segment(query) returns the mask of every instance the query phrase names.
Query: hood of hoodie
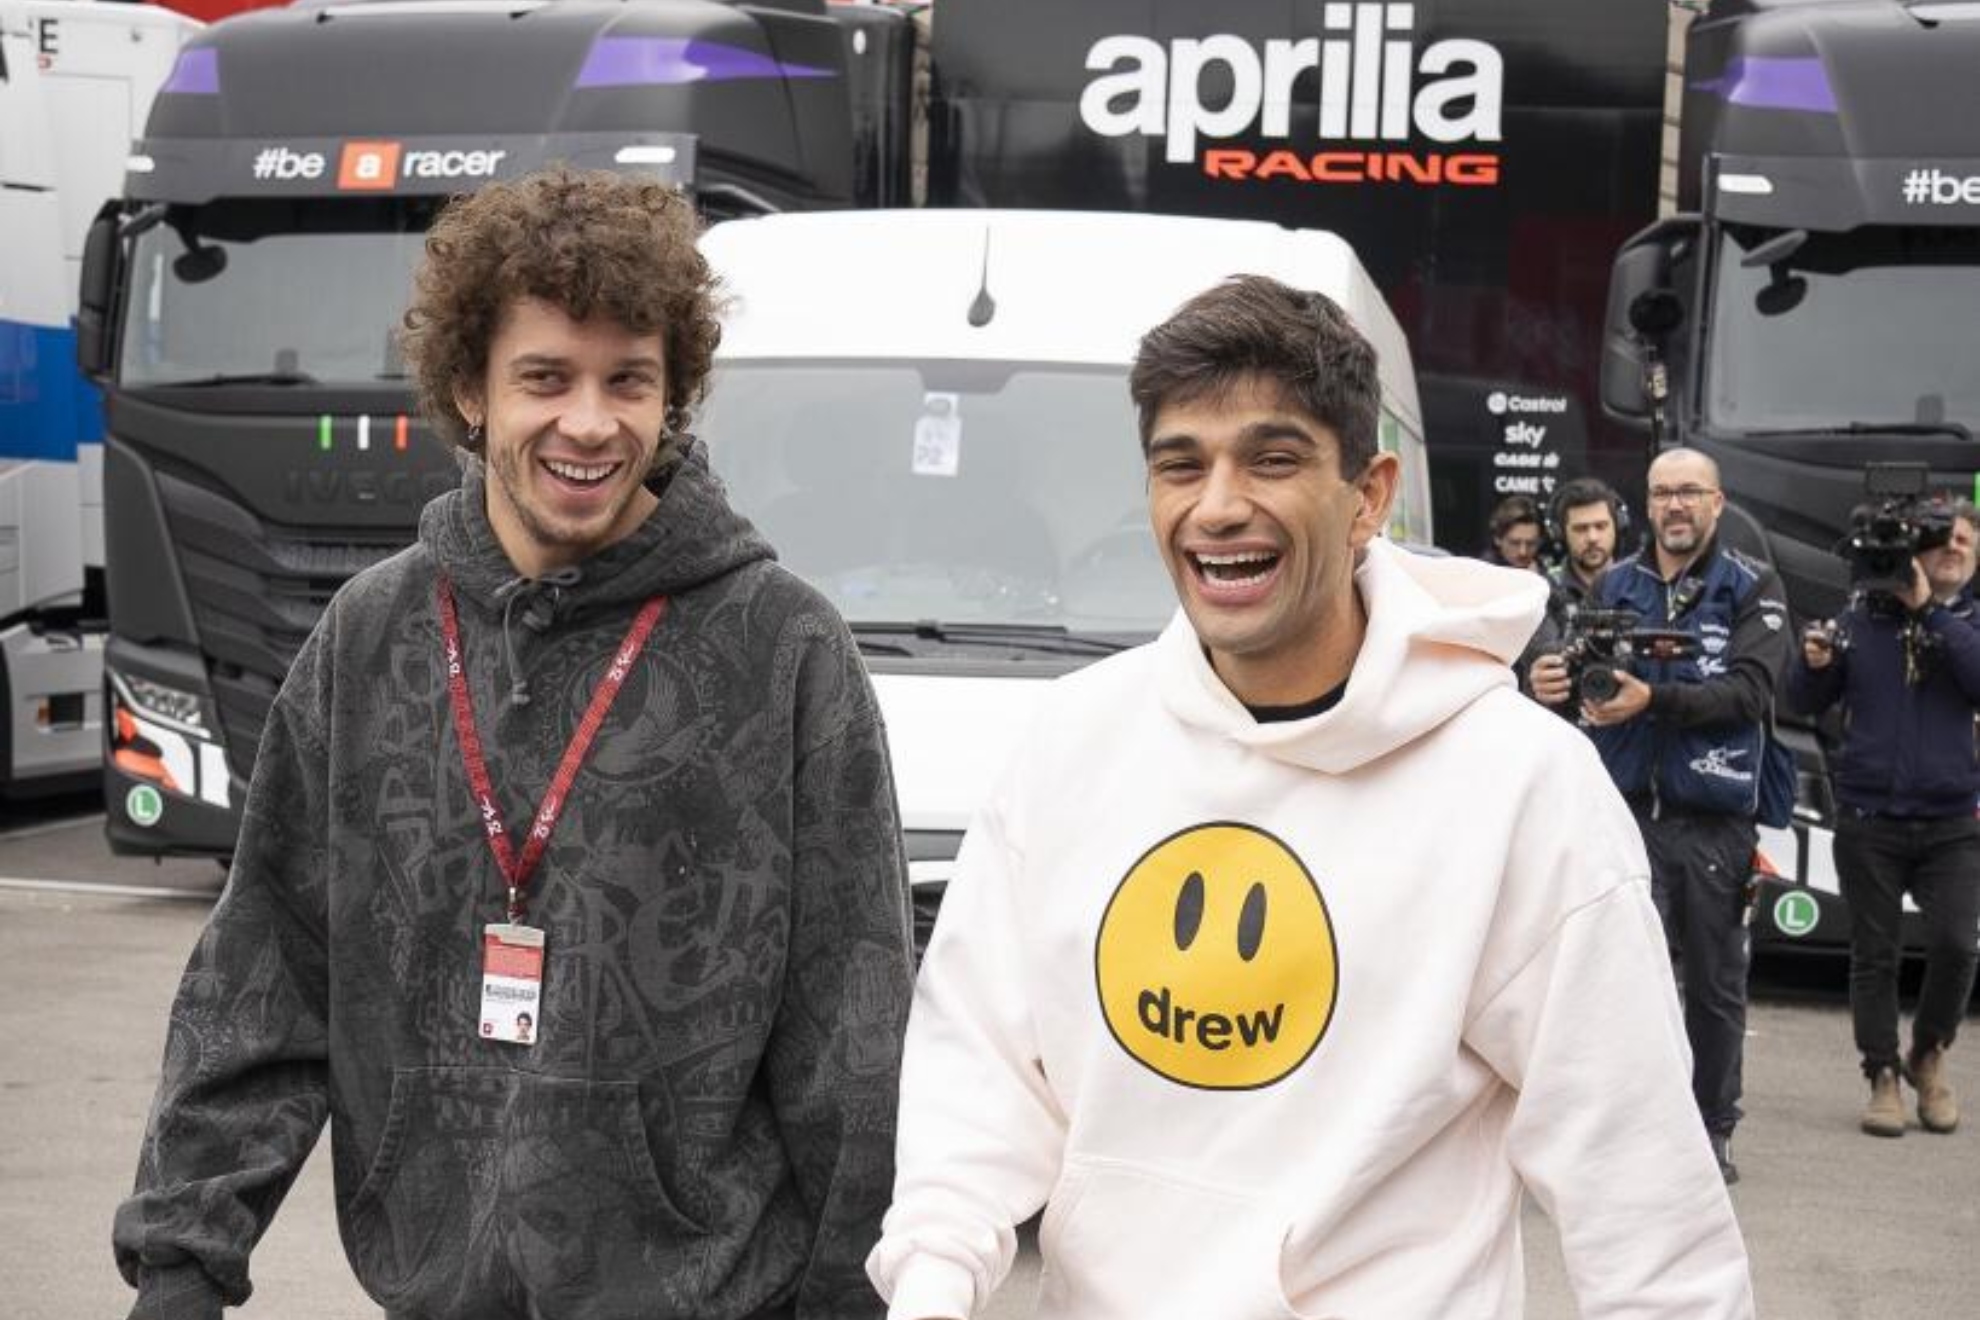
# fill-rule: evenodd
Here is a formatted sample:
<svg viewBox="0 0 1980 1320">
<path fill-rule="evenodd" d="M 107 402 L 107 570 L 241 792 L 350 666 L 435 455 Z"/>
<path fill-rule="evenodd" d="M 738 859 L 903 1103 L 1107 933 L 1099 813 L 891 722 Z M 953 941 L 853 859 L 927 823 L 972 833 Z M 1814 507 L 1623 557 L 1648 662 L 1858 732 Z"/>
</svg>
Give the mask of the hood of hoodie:
<svg viewBox="0 0 1980 1320">
<path fill-rule="evenodd" d="M 1179 611 L 1156 643 L 1162 696 L 1170 712 L 1182 722 L 1226 736 L 1268 757 L 1329 774 L 1348 773 L 1428 733 L 1489 692 L 1515 684 L 1511 667 L 1540 622 L 1548 596 L 1547 583 L 1536 572 L 1491 566 L 1475 559 L 1422 557 L 1378 538 L 1369 545 L 1353 578 L 1368 614 L 1367 628 L 1339 704 L 1318 717 L 1260 725 L 1217 676 L 1185 614 Z"/>
<path fill-rule="evenodd" d="M 616 613 L 658 595 L 674 596 L 756 561 L 774 557 L 774 551 L 748 520 L 730 506 L 724 488 L 709 467 L 704 444 L 690 438 L 676 460 L 647 483 L 660 502 L 652 514 L 630 534 L 573 567 L 532 581 L 521 576 L 500 544 L 486 513 L 486 467 L 479 458 L 466 457 L 461 486 L 429 503 L 422 512 L 418 538 L 448 575 L 462 608 L 500 615 L 512 599 L 521 596 L 542 627 L 551 618 L 575 623 L 597 613 Z"/>
</svg>

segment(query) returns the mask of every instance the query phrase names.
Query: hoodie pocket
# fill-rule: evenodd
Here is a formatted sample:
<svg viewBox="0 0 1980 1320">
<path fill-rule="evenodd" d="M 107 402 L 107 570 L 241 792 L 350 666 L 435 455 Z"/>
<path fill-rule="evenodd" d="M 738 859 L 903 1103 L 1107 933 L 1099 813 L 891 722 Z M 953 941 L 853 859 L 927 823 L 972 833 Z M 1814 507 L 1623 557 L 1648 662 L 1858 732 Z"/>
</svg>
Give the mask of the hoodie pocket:
<svg viewBox="0 0 1980 1320">
<path fill-rule="evenodd" d="M 1039 1232 L 1043 1264 L 1037 1320 L 1239 1320 L 1308 1320 L 1288 1303 L 1281 1279 L 1280 1258 L 1287 1229 L 1259 1198 L 1233 1189 L 1114 1161 L 1072 1160 L 1052 1194 Z"/>
<path fill-rule="evenodd" d="M 523 1292 L 546 1313 L 564 1313 L 573 1299 L 642 1289 L 696 1287 L 703 1271 L 703 1228 L 678 1210 L 659 1176 L 641 1117 L 637 1083 L 550 1078 L 498 1069 L 396 1069 L 382 1141 L 346 1212 L 353 1262 L 367 1291 L 386 1306 L 445 1314 L 500 1312 L 498 1298 Z"/>
</svg>

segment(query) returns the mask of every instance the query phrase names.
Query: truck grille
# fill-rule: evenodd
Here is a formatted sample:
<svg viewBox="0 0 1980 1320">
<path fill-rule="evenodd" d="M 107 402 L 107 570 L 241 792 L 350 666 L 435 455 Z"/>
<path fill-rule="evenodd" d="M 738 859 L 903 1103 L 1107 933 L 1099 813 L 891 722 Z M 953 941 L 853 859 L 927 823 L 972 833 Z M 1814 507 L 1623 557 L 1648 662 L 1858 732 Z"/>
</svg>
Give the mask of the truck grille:
<svg viewBox="0 0 1980 1320">
<path fill-rule="evenodd" d="M 278 528 L 265 522 L 227 496 L 162 471 L 156 479 L 178 553 L 183 581 L 208 664 L 220 723 L 235 771 L 244 775 L 250 768 L 270 705 L 299 648 L 337 590 L 351 576 L 393 554 L 414 538 L 414 526 L 398 531 Z"/>
</svg>

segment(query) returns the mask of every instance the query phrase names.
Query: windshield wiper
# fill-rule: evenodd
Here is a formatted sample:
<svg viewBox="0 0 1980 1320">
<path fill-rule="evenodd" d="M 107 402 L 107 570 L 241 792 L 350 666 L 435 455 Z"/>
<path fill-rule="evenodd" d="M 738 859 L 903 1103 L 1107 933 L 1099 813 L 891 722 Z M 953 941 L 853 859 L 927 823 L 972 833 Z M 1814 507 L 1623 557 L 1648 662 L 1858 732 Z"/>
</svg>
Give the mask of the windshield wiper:
<svg viewBox="0 0 1980 1320">
<path fill-rule="evenodd" d="M 317 378 L 303 371 L 267 371 L 246 373 L 217 373 L 209 376 L 153 383 L 156 388 L 204 388 L 234 386 L 294 386 L 319 384 Z"/>
<path fill-rule="evenodd" d="M 1963 423 L 1952 420 L 1934 422 L 1891 422 L 1887 423 L 1853 422 L 1838 424 L 1812 424 L 1806 426 L 1741 430 L 1740 434 L 1761 437 L 1841 435 L 1941 435 L 1971 442 L 1974 438 L 1971 429 Z"/>
<path fill-rule="evenodd" d="M 1139 642 L 1105 636 L 1072 632 L 1060 625 L 975 623 L 947 624 L 932 620 L 909 622 L 884 622 L 862 621 L 851 625 L 855 634 L 863 638 L 868 634 L 909 636 L 921 640 L 954 645 L 996 645 L 1060 654 L 1104 656 L 1128 649 Z"/>
<path fill-rule="evenodd" d="M 853 628 L 856 643 L 863 654 L 873 654 L 912 658 L 915 653 L 911 648 L 900 643 L 873 637 L 862 633 L 858 625 Z"/>
</svg>

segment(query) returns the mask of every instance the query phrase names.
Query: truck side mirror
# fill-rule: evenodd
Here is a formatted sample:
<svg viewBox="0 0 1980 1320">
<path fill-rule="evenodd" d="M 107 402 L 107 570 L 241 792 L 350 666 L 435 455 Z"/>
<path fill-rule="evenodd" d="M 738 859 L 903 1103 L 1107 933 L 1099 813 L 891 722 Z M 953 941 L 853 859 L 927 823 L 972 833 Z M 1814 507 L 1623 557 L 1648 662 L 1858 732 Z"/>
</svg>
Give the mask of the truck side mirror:
<svg viewBox="0 0 1980 1320">
<path fill-rule="evenodd" d="M 76 350 L 79 369 L 85 376 L 98 381 L 110 373 L 112 308 L 114 303 L 120 242 L 120 219 L 117 203 L 111 202 L 98 212 L 86 236 L 82 256 L 78 302 Z"/>
<path fill-rule="evenodd" d="M 1653 288 L 1637 295 L 1631 300 L 1626 313 L 1629 324 L 1641 337 L 1654 343 L 1662 340 L 1682 323 L 1684 312 L 1683 301 L 1669 288 Z"/>
<path fill-rule="evenodd" d="M 1657 346 L 1684 322 L 1686 311 L 1683 300 L 1670 284 L 1675 252 L 1697 232 L 1697 218 L 1682 214 L 1662 220 L 1629 239 L 1619 251 L 1613 263 L 1603 335 L 1600 384 L 1603 408 L 1612 416 L 1629 421 L 1649 421 L 1660 405 L 1648 388 Z"/>
</svg>

